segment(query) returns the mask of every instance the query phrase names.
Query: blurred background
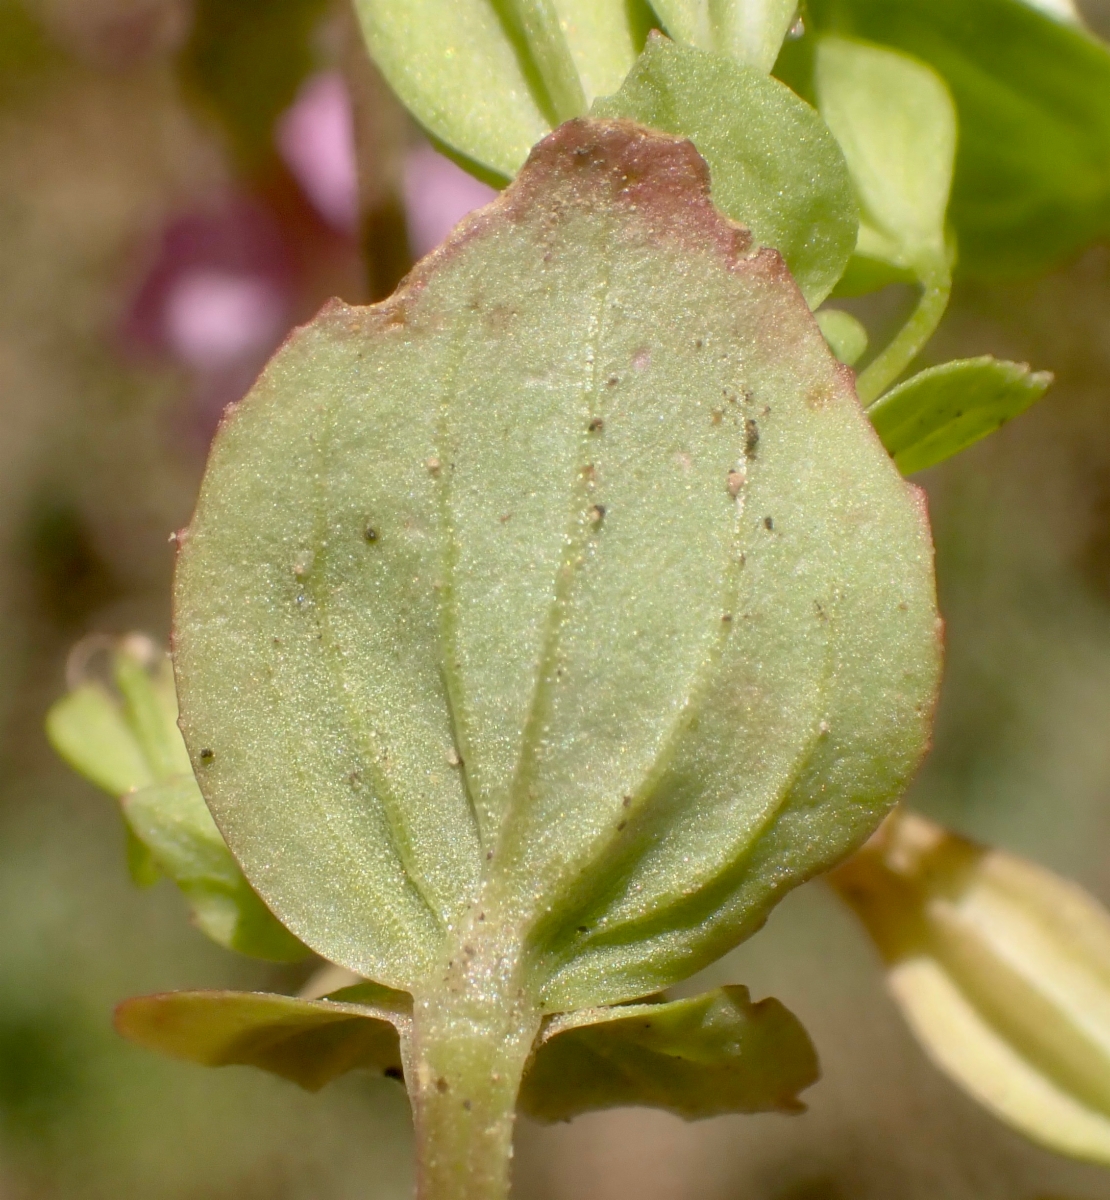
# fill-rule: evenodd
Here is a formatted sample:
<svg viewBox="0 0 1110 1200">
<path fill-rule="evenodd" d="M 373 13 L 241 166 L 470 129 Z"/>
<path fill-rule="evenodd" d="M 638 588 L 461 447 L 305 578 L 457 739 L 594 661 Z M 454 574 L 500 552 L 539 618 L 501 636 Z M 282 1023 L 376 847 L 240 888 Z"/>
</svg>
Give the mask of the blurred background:
<svg viewBox="0 0 1110 1200">
<path fill-rule="evenodd" d="M 296 990 L 305 969 L 258 966 L 215 947 L 188 924 L 184 902 L 168 882 L 140 892 L 127 879 L 122 826 L 114 804 L 61 765 L 42 735 L 43 712 L 62 692 L 67 651 L 89 631 L 169 633 L 170 532 L 187 522 L 209 440 L 224 406 L 241 395 L 291 324 L 305 320 L 333 293 L 355 303 L 385 296 L 410 263 L 491 192 L 433 152 L 396 106 L 364 56 L 344 7 L 322 0 L 0 0 L 0 1200 L 353 1200 L 407 1198 L 411 1184 L 407 1103 L 397 1083 L 351 1075 L 315 1097 L 242 1067 L 211 1071 L 162 1060 L 121 1042 L 110 1029 L 111 1007 L 127 995 L 190 985 Z M 1110 899 L 1110 251 L 1098 246 L 1050 277 L 1014 286 L 962 285 L 929 358 L 992 353 L 1056 371 L 1058 383 L 1041 406 L 926 477 L 938 547 L 942 607 L 948 624 L 948 669 L 934 751 L 911 801 L 955 828 L 1033 857 Z M 818 881 L 793 894 L 760 935 L 706 973 L 709 983 L 740 982 L 784 1000 L 810 1028 L 825 1066 L 804 1117 L 722 1118 L 696 1125 L 637 1109 L 590 1116 L 557 1128 L 522 1126 L 516 1160 L 519 1195 L 534 1200 L 939 1200 L 1110 1200 L 1110 1173 L 1037 1150 L 984 1114 L 927 1064 L 884 995 L 876 956 L 849 914 Z M 1091 27 L 1110 33 L 1110 3 L 1090 3 Z"/>
</svg>

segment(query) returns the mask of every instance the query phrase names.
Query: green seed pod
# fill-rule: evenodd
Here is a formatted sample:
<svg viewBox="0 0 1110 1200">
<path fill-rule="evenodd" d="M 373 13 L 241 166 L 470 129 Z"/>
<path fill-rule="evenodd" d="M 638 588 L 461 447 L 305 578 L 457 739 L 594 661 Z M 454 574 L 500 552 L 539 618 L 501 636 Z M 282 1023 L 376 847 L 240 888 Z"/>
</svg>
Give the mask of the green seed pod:
<svg viewBox="0 0 1110 1200">
<path fill-rule="evenodd" d="M 968 841 L 912 814 L 894 815 L 867 846 L 832 875 L 833 885 L 862 918 L 888 965 L 888 987 L 926 1053 L 949 1076 L 997 1116 L 1041 1144 L 1076 1157 L 1110 1163 L 1110 914 L 1083 889 L 1022 858 Z"/>
</svg>

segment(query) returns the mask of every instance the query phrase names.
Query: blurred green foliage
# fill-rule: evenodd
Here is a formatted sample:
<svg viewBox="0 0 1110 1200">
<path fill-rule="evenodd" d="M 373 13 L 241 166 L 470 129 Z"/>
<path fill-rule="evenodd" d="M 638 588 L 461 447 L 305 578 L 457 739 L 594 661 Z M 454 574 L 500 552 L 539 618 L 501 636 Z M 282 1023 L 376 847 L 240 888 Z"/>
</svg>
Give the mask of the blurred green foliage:
<svg viewBox="0 0 1110 1200">
<path fill-rule="evenodd" d="M 123 360 L 111 339 L 150 238 L 168 217 L 224 188 L 236 169 L 182 101 L 172 64 L 161 58 L 109 71 L 63 53 L 13 0 L 0 0 L 0 949 L 0 1195 L 13 1200 L 398 1200 L 409 1195 L 408 1114 L 396 1084 L 354 1076 L 313 1097 L 240 1067 L 214 1072 L 161 1060 L 123 1043 L 110 1029 L 111 1008 L 125 995 L 184 985 L 295 990 L 300 974 L 230 956 L 189 927 L 185 905 L 167 882 L 141 893 L 127 881 L 122 834 L 109 805 L 53 756 L 40 729 L 46 709 L 61 694 L 67 650 L 87 630 L 167 629 L 171 531 L 187 520 L 203 450 L 181 427 L 191 402 L 186 382 L 170 370 Z M 915 790 L 915 803 L 967 833 L 1030 855 L 1110 898 L 1110 423 L 1110 257 L 1098 248 L 1062 272 L 1022 285 L 964 284 L 932 353 L 935 359 L 988 353 L 1053 369 L 1058 381 L 1048 400 L 966 454 L 927 474 L 948 635 L 948 673 L 934 753 Z M 774 993 L 804 1020 L 821 1054 L 825 1079 L 811 1091 L 805 1118 L 729 1118 L 688 1126 L 664 1114 L 617 1110 L 541 1131 L 525 1125 L 517 1158 L 522 1197 L 544 1200 L 956 1200 L 1110 1200 L 1107 1174 L 1033 1149 L 985 1116 L 926 1064 L 885 997 L 873 954 L 847 912 L 816 884 L 787 902 L 764 931 L 690 990 L 743 979 L 757 998 Z"/>
</svg>

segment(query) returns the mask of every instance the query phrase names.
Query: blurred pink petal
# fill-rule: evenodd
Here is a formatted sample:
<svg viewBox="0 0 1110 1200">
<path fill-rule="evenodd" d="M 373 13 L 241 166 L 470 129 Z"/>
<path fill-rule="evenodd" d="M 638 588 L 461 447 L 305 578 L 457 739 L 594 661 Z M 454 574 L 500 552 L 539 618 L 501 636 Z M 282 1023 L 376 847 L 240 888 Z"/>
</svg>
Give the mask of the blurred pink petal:
<svg viewBox="0 0 1110 1200">
<path fill-rule="evenodd" d="M 225 368 L 248 356 L 270 347 L 283 331 L 286 319 L 286 304 L 282 293 L 271 280 L 259 275 L 249 275 L 211 268 L 198 268 L 183 274 L 175 281 L 166 298 L 164 313 L 165 336 L 169 347 L 180 361 L 198 370 L 210 371 Z"/>
<path fill-rule="evenodd" d="M 295 101 L 279 120 L 276 131 L 277 146 L 283 160 L 312 204 L 326 221 L 341 232 L 354 234 L 358 220 L 358 184 L 352 106 L 346 85 L 340 72 L 330 71 L 313 76 L 301 88 Z"/>
<path fill-rule="evenodd" d="M 410 247 L 414 257 L 420 258 L 439 245 L 455 225 L 470 212 L 488 203 L 498 195 L 496 190 L 481 182 L 429 146 L 423 146 L 410 152 L 406 159 L 404 177 L 404 195 Z"/>
</svg>

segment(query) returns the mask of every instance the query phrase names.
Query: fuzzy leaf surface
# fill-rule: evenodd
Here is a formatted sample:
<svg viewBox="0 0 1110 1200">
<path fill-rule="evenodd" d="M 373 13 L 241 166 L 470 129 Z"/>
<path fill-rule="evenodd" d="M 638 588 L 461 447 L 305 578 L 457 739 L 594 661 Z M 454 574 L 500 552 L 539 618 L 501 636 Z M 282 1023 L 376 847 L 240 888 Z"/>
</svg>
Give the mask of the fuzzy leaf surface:
<svg viewBox="0 0 1110 1200">
<path fill-rule="evenodd" d="M 421 994 L 454 950 L 493 963 L 511 960 L 543 1010 L 559 1012 L 643 996 L 688 975 L 755 930 L 784 891 L 835 862 L 871 832 L 924 752 L 939 667 L 931 546 L 919 494 L 897 474 L 782 261 L 711 207 L 706 167 L 690 144 L 621 122 L 575 121 L 545 139 L 503 197 L 466 221 L 387 303 L 361 310 L 335 303 L 291 338 L 217 436 L 192 526 L 179 540 L 175 650 L 185 735 L 206 800 L 248 879 L 285 925 L 326 958 L 387 985 Z"/>
<path fill-rule="evenodd" d="M 521 167 L 532 145 L 553 128 L 559 118 L 527 40 L 512 15 L 513 4 L 481 0 L 356 0 L 355 6 L 370 53 L 395 92 L 426 130 L 463 158 L 506 180 Z M 642 47 L 650 19 L 636 0 L 551 0 L 583 92 L 583 112 L 595 96 L 616 92 Z"/>
<path fill-rule="evenodd" d="M 594 116 L 628 118 L 655 129 L 690 139 L 710 166 L 713 202 L 734 220 L 750 229 L 757 243 L 780 251 L 811 307 L 819 305 L 843 273 L 856 242 L 858 222 L 857 205 L 843 154 L 819 115 L 785 85 L 762 72 L 719 55 L 676 44 L 654 33 L 618 94 L 595 102 Z"/>
<path fill-rule="evenodd" d="M 957 234 L 962 272 L 991 278 L 1040 272 L 1107 230 L 1110 212 L 1110 52 L 1102 40 L 1017 0 L 809 0 L 807 19 L 813 29 L 879 42 L 922 59 L 943 77 L 957 106 L 960 133 L 949 218 Z"/>
<path fill-rule="evenodd" d="M 905 475 L 946 460 L 981 439 L 1040 399 L 1053 381 L 1049 372 L 1034 372 L 1025 364 L 1003 361 L 985 356 L 973 359 L 952 361 L 923 371 L 894 388 L 868 409 L 868 414 L 893 459 Z"/>
<path fill-rule="evenodd" d="M 340 1075 L 359 1068 L 400 1075 L 401 1063 L 398 1028 L 408 1020 L 404 998 L 370 984 L 337 993 L 338 998 L 313 1001 L 267 993 L 243 993 L 227 991 L 175 992 L 133 998 L 118 1005 L 115 1017 L 117 1031 L 134 1043 L 183 1060 L 209 1066 L 244 1065 L 259 1067 L 315 1092 Z"/>
<path fill-rule="evenodd" d="M 276 920 L 253 891 L 227 847 L 206 806 L 192 773 L 157 782 L 127 795 L 121 800 L 125 818 L 138 841 L 147 848 L 159 869 L 176 883 L 190 903 L 197 926 L 217 943 L 247 955 L 275 961 L 295 961 L 307 956 L 307 949 Z"/>
<path fill-rule="evenodd" d="M 587 1111 L 629 1105 L 661 1108 L 689 1120 L 727 1113 L 801 1112 L 798 1093 L 815 1082 L 820 1074 L 815 1050 L 799 1020 L 774 998 L 753 1004 L 745 987 L 729 986 L 693 998 L 658 1004 L 643 1004 L 580 1012 L 555 1019 L 545 1031 L 544 1039 L 524 1079 L 520 1101 L 523 1111 L 542 1121 L 561 1121 Z"/>
</svg>

